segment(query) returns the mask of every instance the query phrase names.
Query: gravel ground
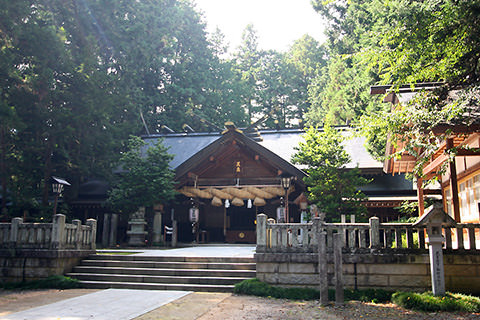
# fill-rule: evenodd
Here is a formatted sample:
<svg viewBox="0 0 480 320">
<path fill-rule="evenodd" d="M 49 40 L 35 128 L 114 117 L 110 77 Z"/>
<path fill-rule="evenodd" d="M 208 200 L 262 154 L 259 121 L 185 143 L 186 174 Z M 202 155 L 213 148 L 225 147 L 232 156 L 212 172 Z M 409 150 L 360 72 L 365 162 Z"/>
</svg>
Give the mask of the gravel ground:
<svg viewBox="0 0 480 320">
<path fill-rule="evenodd" d="M 449 319 L 480 319 L 480 314 L 462 313 L 430 313 L 416 312 L 400 308 L 393 304 L 378 304 L 364 303 L 356 301 L 346 303 L 343 307 L 338 307 L 332 306 L 322 307 L 315 301 L 310 301 L 306 302 L 285 300 L 233 295 L 212 308 L 206 313 L 197 319 L 205 320 L 224 319 L 246 319 L 250 320 L 259 319 L 289 319 L 293 320 L 320 319 L 332 320 L 343 319 L 434 319 L 438 320 Z"/>
<path fill-rule="evenodd" d="M 434 320 L 454 319 L 458 320 L 467 319 L 480 319 L 480 313 L 448 313 L 444 312 L 432 313 L 416 312 L 404 309 L 392 304 L 380 304 L 364 303 L 356 301 L 348 302 L 343 307 L 333 306 L 321 307 L 317 301 L 296 301 L 219 293 L 192 293 L 135 319 L 140 320 L 151 320 L 155 319 L 170 320 L 177 319 L 186 320 L 190 319 L 209 320 L 232 320 L 244 319 L 248 320 L 279 319 L 301 320 L 316 319 L 334 320 L 343 319 L 353 319 L 357 320 L 364 319 L 417 319 Z M 0 319 L 11 313 L 97 291 L 84 289 L 73 289 L 69 290 L 0 291 Z"/>
</svg>

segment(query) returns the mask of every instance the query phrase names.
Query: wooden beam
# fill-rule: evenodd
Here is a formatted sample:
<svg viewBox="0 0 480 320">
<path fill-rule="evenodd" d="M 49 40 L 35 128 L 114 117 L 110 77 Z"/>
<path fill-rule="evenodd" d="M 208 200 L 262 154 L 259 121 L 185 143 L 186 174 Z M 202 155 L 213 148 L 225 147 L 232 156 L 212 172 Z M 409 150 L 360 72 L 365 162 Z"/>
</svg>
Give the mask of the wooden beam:
<svg viewBox="0 0 480 320">
<path fill-rule="evenodd" d="M 417 176 L 417 196 L 419 215 L 420 217 L 423 216 L 424 212 L 424 197 L 423 186 L 423 182 L 422 178 Z"/>
<path fill-rule="evenodd" d="M 452 133 L 472 133 L 480 131 L 480 124 L 464 125 L 452 125 L 445 124 L 441 125 L 438 125 L 431 130 L 435 134 L 442 134 L 446 132 L 447 130 L 451 130 Z"/>
<path fill-rule="evenodd" d="M 459 148 L 461 149 L 457 149 L 457 156 L 479 156 L 480 154 L 480 150 L 473 150 L 463 149 Z"/>
<path fill-rule="evenodd" d="M 424 167 L 422 173 L 425 175 L 429 174 L 433 171 L 445 161 L 448 160 L 448 155 L 444 154 L 442 154 L 434 160 Z"/>
<path fill-rule="evenodd" d="M 458 185 L 456 167 L 456 162 L 454 157 L 450 163 L 449 162 L 450 176 L 450 186 L 452 194 L 452 202 L 453 206 L 454 218 L 456 222 L 460 222 L 459 198 L 458 193 Z M 446 150 L 453 148 L 453 138 L 448 138 L 446 142 Z"/>
</svg>

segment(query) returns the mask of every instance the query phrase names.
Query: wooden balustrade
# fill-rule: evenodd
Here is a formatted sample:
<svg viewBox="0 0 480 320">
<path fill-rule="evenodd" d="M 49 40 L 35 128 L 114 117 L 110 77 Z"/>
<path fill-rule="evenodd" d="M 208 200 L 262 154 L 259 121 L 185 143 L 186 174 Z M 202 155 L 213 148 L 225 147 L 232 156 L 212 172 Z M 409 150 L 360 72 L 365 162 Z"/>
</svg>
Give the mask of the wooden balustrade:
<svg viewBox="0 0 480 320">
<path fill-rule="evenodd" d="M 55 215 L 52 223 L 23 223 L 23 218 L 13 218 L 11 223 L 0 223 L 0 248 L 33 249 L 73 249 L 82 250 L 95 249 L 96 227 L 96 220 L 92 219 L 88 220 L 86 225 L 82 225 L 80 220 L 74 220 L 72 224 L 65 224 L 65 215 Z"/>
<path fill-rule="evenodd" d="M 322 232 L 326 233 L 328 251 L 333 249 L 333 235 L 337 233 L 343 233 L 343 249 L 352 251 L 373 250 L 371 249 L 404 251 L 415 250 L 428 250 L 428 237 L 425 229 L 417 227 L 410 223 L 380 223 L 377 217 L 370 218 L 369 223 L 326 223 L 316 219 L 313 223 L 268 223 L 265 215 L 258 215 L 257 220 L 257 228 L 266 228 L 262 231 L 257 230 L 257 245 L 257 249 L 272 252 L 278 251 L 317 252 L 317 233 Z M 467 250 L 471 251 L 480 249 L 480 224 L 465 224 L 459 223 L 453 228 L 443 228 L 444 244 L 444 249 L 451 250 Z"/>
</svg>

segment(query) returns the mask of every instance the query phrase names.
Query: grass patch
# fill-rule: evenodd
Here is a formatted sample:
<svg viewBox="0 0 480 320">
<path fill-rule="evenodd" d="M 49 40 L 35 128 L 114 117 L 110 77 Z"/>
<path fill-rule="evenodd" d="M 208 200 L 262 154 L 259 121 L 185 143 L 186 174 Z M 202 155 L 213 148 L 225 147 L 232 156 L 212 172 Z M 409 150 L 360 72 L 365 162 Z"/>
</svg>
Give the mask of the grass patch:
<svg viewBox="0 0 480 320">
<path fill-rule="evenodd" d="M 409 292 L 396 292 L 392 297 L 392 302 L 398 305 L 408 309 L 431 312 L 440 311 L 455 311 L 476 312 L 480 312 L 480 298 L 473 296 L 455 293 L 447 293 L 444 297 L 435 296 L 430 292 L 421 293 Z"/>
<path fill-rule="evenodd" d="M 270 297 L 283 299 L 302 300 L 312 300 L 319 299 L 319 291 L 311 288 L 287 288 L 272 286 L 260 281 L 257 279 L 247 279 L 235 285 L 234 293 L 265 297 Z M 377 289 L 355 290 L 346 289 L 344 292 L 344 296 L 345 300 L 355 300 L 367 302 L 374 302 L 378 303 L 383 302 L 390 301 L 393 292 Z M 329 290 L 329 300 L 335 300 L 335 290 Z"/>
<path fill-rule="evenodd" d="M 51 276 L 47 278 L 33 281 L 22 282 L 4 283 L 0 286 L 5 289 L 9 290 L 14 289 L 66 289 L 79 288 L 80 284 L 77 279 L 73 279 L 69 277 L 54 275 L 56 276 Z"/>
</svg>

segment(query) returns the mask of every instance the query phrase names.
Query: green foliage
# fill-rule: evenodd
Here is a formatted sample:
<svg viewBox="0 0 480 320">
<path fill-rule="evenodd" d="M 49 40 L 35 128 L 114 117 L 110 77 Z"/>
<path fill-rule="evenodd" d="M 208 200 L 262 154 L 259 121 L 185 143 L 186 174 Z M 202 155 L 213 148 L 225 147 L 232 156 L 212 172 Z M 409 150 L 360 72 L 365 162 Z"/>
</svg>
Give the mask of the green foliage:
<svg viewBox="0 0 480 320">
<path fill-rule="evenodd" d="M 346 165 L 350 162 L 350 158 L 341 143 L 346 139 L 342 136 L 341 132 L 330 126 L 324 126 L 323 132 L 311 126 L 303 136 L 304 142 L 300 142 L 299 146 L 296 148 L 297 152 L 291 160 L 295 163 L 308 166 L 307 170 L 308 176 L 304 179 L 307 186 L 309 200 L 317 204 L 320 210 L 326 213 L 329 220 L 338 219 L 341 214 L 363 214 L 366 209 L 361 205 L 361 201 L 365 198 L 364 194 L 357 188 L 368 183 L 368 180 L 360 176 L 359 168 L 346 168 Z"/>
<path fill-rule="evenodd" d="M 423 177 L 423 168 L 437 149 L 438 144 L 445 140 L 451 132 L 448 130 L 442 133 L 434 132 L 436 127 L 443 124 L 454 125 L 458 124 L 468 126 L 478 119 L 475 113 L 480 105 L 480 86 L 472 85 L 456 92 L 457 96 L 453 98 L 450 93 L 451 89 L 449 86 L 444 86 L 432 92 L 419 92 L 412 100 L 405 104 L 399 105 L 393 111 L 374 114 L 366 121 L 364 132 L 375 130 L 389 133 L 390 143 L 397 148 L 397 152 L 391 157 L 399 157 L 405 152 L 418 159 L 413 170 L 412 179 L 416 176 Z M 445 171 L 447 162 L 437 170 L 438 175 Z M 457 149 L 454 148 L 448 151 L 451 158 L 455 156 Z M 398 142 L 402 142 L 402 147 L 398 147 Z M 381 151 L 378 144 L 377 153 Z"/>
<path fill-rule="evenodd" d="M 444 81 L 453 89 L 467 85 L 474 88 L 465 90 L 465 94 L 474 97 L 477 92 L 473 106 L 478 106 L 478 90 L 475 85 L 480 79 L 479 68 L 480 48 L 478 35 L 480 31 L 480 1 L 462 0 L 426 0 L 405 1 L 401 0 L 384 1 L 372 0 L 331 1 L 313 0 L 312 5 L 329 23 L 326 31 L 329 53 L 329 74 L 309 87 L 312 106 L 308 114 L 309 123 L 317 125 L 333 118 L 334 123 L 344 123 L 350 119 L 357 123 L 362 135 L 367 137 L 367 148 L 375 158 L 382 160 L 388 133 L 391 138 L 396 138 L 395 134 L 407 132 L 407 139 L 411 139 L 411 151 L 426 150 L 427 154 L 421 158 L 427 160 L 432 147 L 437 142 L 427 131 L 418 129 L 426 124 L 434 125 L 463 115 L 457 103 L 449 104 L 450 97 L 444 92 L 430 95 L 429 102 L 419 102 L 392 113 L 371 97 L 366 97 L 370 85 L 381 82 L 387 84 L 399 85 L 430 81 Z M 421 175 L 420 169 L 423 164 L 420 160 L 414 173 Z M 442 107 L 435 109 L 430 102 L 434 102 Z M 426 138 L 419 141 L 420 133 Z"/>
<path fill-rule="evenodd" d="M 455 293 L 448 293 L 444 296 L 433 296 L 431 292 L 422 293 L 408 292 L 397 292 L 392 295 L 392 302 L 398 305 L 408 309 L 418 310 L 427 312 L 446 311 L 480 312 L 480 298 L 473 296 L 466 295 Z"/>
<path fill-rule="evenodd" d="M 16 289 L 70 289 L 77 288 L 81 287 L 79 282 L 77 279 L 73 279 L 69 277 L 54 275 L 56 276 L 51 276 L 47 278 L 33 281 L 13 283 L 3 283 L 2 287 L 7 290 Z"/>
<path fill-rule="evenodd" d="M 312 300 L 319 299 L 319 291 L 315 289 L 294 287 L 287 288 L 272 286 L 269 285 L 256 279 L 247 279 L 235 285 L 234 293 L 276 298 L 281 299 L 304 300 Z M 374 302 L 378 303 L 390 301 L 392 292 L 379 289 L 370 289 L 358 290 L 344 289 L 344 296 L 346 300 L 355 300 L 369 302 Z M 331 301 L 335 299 L 335 290 L 329 290 L 328 294 Z"/>
<path fill-rule="evenodd" d="M 141 206 L 151 206 L 157 203 L 163 203 L 173 198 L 175 193 L 173 180 L 174 176 L 174 172 L 169 168 L 169 163 L 173 157 L 167 151 L 160 139 L 155 145 L 147 147 L 146 143 L 142 139 L 132 136 L 129 141 L 127 150 L 120 159 L 119 164 L 121 171 L 114 181 L 112 189 L 109 193 L 108 202 L 115 208 L 122 212 L 130 213 L 135 211 Z"/>
</svg>

